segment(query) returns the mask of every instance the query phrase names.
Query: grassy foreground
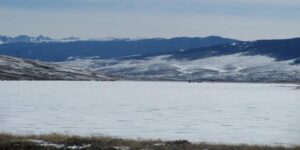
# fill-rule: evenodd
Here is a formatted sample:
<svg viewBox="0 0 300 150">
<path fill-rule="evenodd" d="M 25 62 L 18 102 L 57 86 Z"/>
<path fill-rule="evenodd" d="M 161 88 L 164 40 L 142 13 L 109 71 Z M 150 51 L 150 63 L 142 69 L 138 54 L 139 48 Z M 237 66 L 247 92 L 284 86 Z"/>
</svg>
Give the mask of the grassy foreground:
<svg viewBox="0 0 300 150">
<path fill-rule="evenodd" d="M 232 145 L 218 144 L 196 143 L 198 144 L 191 143 L 185 140 L 173 141 L 149 140 L 138 140 L 122 139 L 107 137 L 84 137 L 68 135 L 59 134 L 39 135 L 27 135 L 25 136 L 0 133 L 0 150 L 45 150 L 68 149 L 73 149 L 102 150 L 300 150 L 300 146 L 291 147 L 289 148 L 280 146 L 276 147 L 257 145 Z"/>
</svg>

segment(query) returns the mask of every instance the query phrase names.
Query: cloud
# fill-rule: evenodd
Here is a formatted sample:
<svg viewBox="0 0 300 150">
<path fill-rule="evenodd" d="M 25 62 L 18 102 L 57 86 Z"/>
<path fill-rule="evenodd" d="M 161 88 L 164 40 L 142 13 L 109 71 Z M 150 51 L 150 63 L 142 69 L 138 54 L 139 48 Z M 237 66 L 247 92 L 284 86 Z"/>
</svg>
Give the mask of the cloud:
<svg viewBox="0 0 300 150">
<path fill-rule="evenodd" d="M 185 36 L 197 36 L 218 35 L 246 40 L 266 38 L 285 38 L 299 36 L 300 32 L 298 29 L 300 25 L 300 0 L 290 0 L 286 1 L 278 0 L 266 0 L 262 1 L 254 0 L 0 0 L 0 33 L 10 35 L 26 34 L 33 35 L 43 34 L 55 37 L 60 37 L 77 36 L 87 38 L 110 37 L 162 37 Z"/>
<path fill-rule="evenodd" d="M 266 0 L 262 1 L 254 0 L 242 0 L 244 1 L 236 0 L 28 0 L 24 1 L 16 0 L 1 0 L 0 3 L 1 6 L 32 9 L 53 10 L 67 11 L 68 10 L 78 10 L 76 11 L 85 10 L 95 10 L 115 12 L 136 13 L 171 13 L 178 14 L 182 13 L 189 14 L 223 14 L 241 16 L 274 17 L 286 17 L 291 18 L 300 16 L 300 1 L 292 0 L 287 1 L 277 0 Z"/>
<path fill-rule="evenodd" d="M 38 35 L 42 34 L 59 38 L 73 36 L 85 38 L 118 37 L 164 37 L 187 36 L 200 36 L 217 35 L 246 40 L 250 40 L 266 38 L 285 38 L 294 37 L 300 35 L 300 31 L 298 28 L 300 24 L 300 20 L 288 20 L 284 21 L 276 19 L 267 19 L 253 18 L 251 19 L 238 16 L 216 15 L 205 15 L 201 14 L 195 15 L 184 15 L 186 14 L 174 15 L 166 14 L 162 15 L 121 13 L 117 12 L 112 13 L 110 12 L 68 12 L 64 13 L 58 12 L 35 12 L 20 10 L 6 10 L 0 9 L 1 18 L 0 21 L 1 25 L 0 32 L 1 34 L 12 35 L 24 34 L 33 35 Z"/>
</svg>

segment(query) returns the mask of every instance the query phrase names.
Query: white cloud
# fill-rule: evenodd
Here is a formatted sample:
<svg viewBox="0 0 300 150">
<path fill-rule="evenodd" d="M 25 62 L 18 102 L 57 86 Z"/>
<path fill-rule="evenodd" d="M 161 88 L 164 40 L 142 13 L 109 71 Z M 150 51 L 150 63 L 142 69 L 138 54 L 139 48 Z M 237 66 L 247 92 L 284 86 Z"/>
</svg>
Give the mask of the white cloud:
<svg viewBox="0 0 300 150">
<path fill-rule="evenodd" d="M 12 35 L 24 34 L 35 35 L 43 34 L 58 38 L 72 36 L 76 36 L 86 38 L 117 37 L 163 37 L 186 36 L 199 36 L 218 35 L 235 38 L 247 40 L 266 38 L 286 38 L 298 36 L 300 35 L 300 30 L 297 29 L 300 25 L 300 20 L 292 20 L 270 19 L 266 20 L 261 18 L 246 18 L 237 16 L 217 15 L 205 15 L 199 14 L 191 15 L 179 14 L 175 15 L 169 14 L 163 14 L 159 15 L 153 14 L 142 14 L 102 12 L 97 11 L 77 12 L 41 12 L 17 10 L 10 10 L 0 9 L 1 18 L 0 31 L 1 34 Z"/>
<path fill-rule="evenodd" d="M 248 40 L 266 38 L 286 38 L 300 36 L 300 30 L 298 30 L 300 24 L 300 1 L 296 0 L 266 0 L 262 1 L 254 0 L 158 0 L 50 0 L 28 0 L 20 5 L 20 0 L 0 0 L 0 34 L 12 35 L 25 34 L 36 35 L 43 34 L 55 37 L 77 36 L 87 38 L 114 37 L 162 37 L 185 36 L 196 36 L 217 35 Z"/>
</svg>

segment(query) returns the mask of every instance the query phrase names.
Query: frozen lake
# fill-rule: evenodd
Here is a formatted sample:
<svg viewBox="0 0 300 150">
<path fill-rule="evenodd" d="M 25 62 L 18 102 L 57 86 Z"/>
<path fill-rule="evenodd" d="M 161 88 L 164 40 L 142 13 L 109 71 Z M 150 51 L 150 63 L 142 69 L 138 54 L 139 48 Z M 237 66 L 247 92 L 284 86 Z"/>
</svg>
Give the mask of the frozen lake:
<svg viewBox="0 0 300 150">
<path fill-rule="evenodd" d="M 124 81 L 112 82 L 82 82 L 26 81 L 0 81 L 0 132 L 7 132 L 23 134 L 33 134 L 57 132 L 84 135 L 108 135 L 121 137 L 136 138 L 185 139 L 197 142 L 203 141 L 208 142 L 262 144 L 300 144 L 300 90 L 295 90 L 295 85 L 289 84 L 263 84 L 241 83 L 195 83 L 173 82 L 129 82 Z"/>
</svg>

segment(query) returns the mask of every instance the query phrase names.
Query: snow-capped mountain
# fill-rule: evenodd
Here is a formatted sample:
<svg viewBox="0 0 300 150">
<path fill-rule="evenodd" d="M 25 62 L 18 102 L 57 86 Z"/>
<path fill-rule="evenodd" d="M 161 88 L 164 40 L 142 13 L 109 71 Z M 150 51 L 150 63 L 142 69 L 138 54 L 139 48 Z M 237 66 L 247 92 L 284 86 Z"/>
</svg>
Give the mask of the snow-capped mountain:
<svg viewBox="0 0 300 150">
<path fill-rule="evenodd" d="M 41 62 L 39 61 L 35 61 L 24 59 L 17 58 L 6 56 L 0 55 L 0 80 L 113 80 L 113 78 L 101 73 L 97 73 L 85 70 L 72 67 L 63 67 L 59 65 L 55 64 Z"/>
<path fill-rule="evenodd" d="M 11 37 L 5 36 L 0 35 L 0 44 L 14 43 L 25 42 L 46 42 L 55 41 L 49 37 L 41 35 L 37 36 L 38 37 L 33 37 L 25 35 L 20 35 L 15 37 Z"/>
<path fill-rule="evenodd" d="M 107 73 L 129 79 L 152 80 L 165 80 L 218 81 L 267 82 L 300 82 L 300 38 L 295 39 L 279 40 L 266 40 L 247 42 L 236 42 L 229 44 L 220 45 L 167 53 L 151 55 L 146 55 L 109 59 L 90 58 L 82 59 L 75 59 L 59 63 L 69 66 L 74 66 Z"/>
</svg>

